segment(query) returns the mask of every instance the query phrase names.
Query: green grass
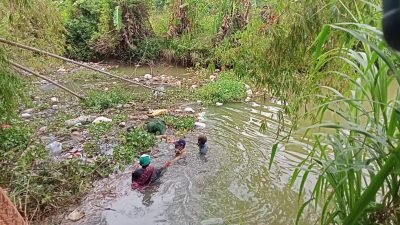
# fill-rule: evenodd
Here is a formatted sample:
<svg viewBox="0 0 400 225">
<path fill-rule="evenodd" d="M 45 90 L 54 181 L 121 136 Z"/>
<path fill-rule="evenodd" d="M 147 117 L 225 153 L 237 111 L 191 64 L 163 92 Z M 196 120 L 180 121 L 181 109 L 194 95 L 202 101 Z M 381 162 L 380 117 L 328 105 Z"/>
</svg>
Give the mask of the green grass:
<svg viewBox="0 0 400 225">
<path fill-rule="evenodd" d="M 234 74 L 230 73 L 226 73 L 221 75 L 221 77 L 215 82 L 209 83 L 202 87 L 196 91 L 196 96 L 201 100 L 208 104 L 213 103 L 219 102 L 223 103 L 243 101 L 246 96 L 246 91 L 245 84 L 239 80 L 235 78 Z"/>
<path fill-rule="evenodd" d="M 399 59 L 399 55 L 388 48 L 383 40 L 381 31 L 370 25 L 357 23 L 329 25 L 329 29 L 349 34 L 353 38 L 343 48 L 324 51 L 317 47 L 315 52 L 312 64 L 312 76 L 317 76 L 323 74 L 337 77 L 350 84 L 350 90 L 344 92 L 329 86 L 323 87 L 322 103 L 318 106 L 316 123 L 305 130 L 320 130 L 318 134 L 314 135 L 314 144 L 309 150 L 309 154 L 298 166 L 292 176 L 291 185 L 296 181 L 300 182 L 299 193 L 299 200 L 306 191 L 305 184 L 309 179 L 313 179 L 313 185 L 311 195 L 306 204 L 313 202 L 317 207 L 323 207 L 319 220 L 320 224 L 400 224 L 398 209 L 400 201 L 399 189 L 400 181 L 397 164 L 400 154 L 398 138 L 399 130 L 398 104 L 400 97 L 398 90 L 396 97 L 390 96 L 391 92 L 390 88 L 395 78 L 400 85 L 399 67 L 394 62 Z M 315 46 L 322 46 L 328 41 L 331 34 L 325 28 L 318 37 Z M 325 65 L 335 60 L 342 62 L 342 66 L 328 71 L 321 70 Z M 328 113 L 333 113 L 338 120 L 330 121 L 325 118 Z M 278 149 L 276 143 L 272 149 L 271 163 Z M 304 207 L 299 210 L 298 218 L 302 215 Z M 379 24 L 380 19 L 376 17 L 375 24 Z M 395 76 L 387 76 L 391 72 Z M 354 50 L 356 43 L 358 48 Z"/>
<path fill-rule="evenodd" d="M 134 97 L 132 94 L 122 91 L 124 90 L 114 89 L 116 90 L 106 91 L 91 91 L 88 95 L 87 99 L 85 99 L 84 104 L 86 107 L 98 110 L 105 110 L 105 109 L 113 107 L 119 104 L 123 104 L 128 102 L 134 99 Z"/>
<path fill-rule="evenodd" d="M 108 122 L 101 122 L 99 123 L 94 123 L 90 124 L 88 128 L 89 134 L 90 134 L 98 140 L 105 134 L 109 131 L 110 131 L 113 125 L 112 123 Z"/>
<path fill-rule="evenodd" d="M 114 159 L 119 163 L 120 168 L 124 168 L 128 164 L 134 163 L 134 159 L 138 156 L 139 153 L 149 151 L 151 147 L 155 145 L 156 141 L 156 137 L 152 134 L 148 133 L 141 129 L 136 129 L 126 133 L 122 136 L 121 145 L 115 148 L 113 153 Z"/>
<path fill-rule="evenodd" d="M 73 159 L 57 161 L 53 160 L 45 148 L 43 144 L 35 140 L 31 133 L 32 128 L 25 126 L 21 126 L 14 124 L 13 128 L 7 129 L 0 129 L 0 186 L 8 190 L 10 196 L 16 204 L 18 208 L 22 210 L 23 215 L 30 219 L 37 219 L 45 215 L 49 212 L 72 203 L 76 203 L 76 200 L 91 187 L 91 182 L 100 177 L 108 176 L 114 169 L 110 159 L 103 157 L 99 157 L 92 163 L 88 163 L 80 159 Z"/>
<path fill-rule="evenodd" d="M 189 116 L 178 116 L 166 115 L 168 116 L 164 116 L 163 119 L 165 122 L 167 126 L 171 127 L 177 131 L 184 132 L 185 132 L 189 131 L 193 129 L 195 125 L 195 120 L 193 117 Z"/>
</svg>

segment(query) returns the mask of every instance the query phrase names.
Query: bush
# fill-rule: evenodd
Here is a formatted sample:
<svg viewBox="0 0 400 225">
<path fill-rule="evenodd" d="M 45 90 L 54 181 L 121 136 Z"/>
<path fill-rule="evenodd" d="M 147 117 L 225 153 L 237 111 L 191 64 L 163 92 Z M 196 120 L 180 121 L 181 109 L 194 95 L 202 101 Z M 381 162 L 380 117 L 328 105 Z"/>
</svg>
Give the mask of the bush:
<svg viewBox="0 0 400 225">
<path fill-rule="evenodd" d="M 167 125 L 178 131 L 188 131 L 193 129 L 195 125 L 195 120 L 193 117 L 189 116 L 182 116 L 178 117 L 170 115 L 164 117 L 164 120 Z"/>
<path fill-rule="evenodd" d="M 130 51 L 126 57 L 127 60 L 131 60 L 138 61 L 141 63 L 153 63 L 157 60 L 158 60 L 161 54 L 162 50 L 164 46 L 165 45 L 163 40 L 162 39 L 154 38 L 147 38 L 140 41 L 136 41 L 138 42 L 137 47 L 137 49 L 133 50 Z"/>
<path fill-rule="evenodd" d="M 115 148 L 113 154 L 114 158 L 118 163 L 122 167 L 130 163 L 132 163 L 139 153 L 149 150 L 153 146 L 155 145 L 156 141 L 156 137 L 152 134 L 148 133 L 143 130 L 139 129 L 134 130 L 126 133 L 123 137 L 122 141 L 122 145 Z"/>
<path fill-rule="evenodd" d="M 132 100 L 133 99 L 133 95 L 125 93 L 121 90 L 114 90 L 112 91 L 107 92 L 101 91 L 94 91 L 90 92 L 87 99 L 86 99 L 84 103 L 86 107 L 102 110 L 112 107 L 118 104 L 123 104 L 128 102 Z"/>
<path fill-rule="evenodd" d="M 242 101 L 246 96 L 246 89 L 244 83 L 234 78 L 234 75 L 231 73 L 224 73 L 215 83 L 210 83 L 206 85 L 199 89 L 196 93 L 199 98 L 206 103 L 214 103 L 219 102 L 223 103 L 230 102 Z"/>
<path fill-rule="evenodd" d="M 80 159 L 71 159 L 60 161 L 55 161 L 50 157 L 49 153 L 41 143 L 32 143 L 32 139 L 29 128 L 16 127 L 5 129 L 0 129 L 0 186 L 7 189 L 10 196 L 19 209 L 25 209 L 25 216 L 35 219 L 39 217 L 45 216 L 56 209 L 73 202 L 77 199 L 90 187 L 90 183 L 96 178 L 108 176 L 114 169 L 114 164 L 111 163 L 111 159 L 106 157 L 97 157 L 93 163 L 88 163 Z"/>
<path fill-rule="evenodd" d="M 14 149 L 14 151 L 18 151 L 22 149 L 24 149 L 28 146 L 30 138 L 29 130 L 25 128 L 17 127 L 13 126 L 15 127 L 9 128 L 0 128 L 0 148 L 2 151 L 0 152 L 0 156 L 4 156 L 1 154 L 12 149 Z M 1 160 L 4 157 L 0 157 Z"/>
<path fill-rule="evenodd" d="M 66 55 L 71 58 L 86 61 L 91 60 L 95 58 L 96 54 L 91 48 L 91 42 L 92 36 L 97 30 L 97 22 L 89 17 L 79 16 L 68 21 L 65 26 L 68 32 L 66 39 Z"/>
</svg>

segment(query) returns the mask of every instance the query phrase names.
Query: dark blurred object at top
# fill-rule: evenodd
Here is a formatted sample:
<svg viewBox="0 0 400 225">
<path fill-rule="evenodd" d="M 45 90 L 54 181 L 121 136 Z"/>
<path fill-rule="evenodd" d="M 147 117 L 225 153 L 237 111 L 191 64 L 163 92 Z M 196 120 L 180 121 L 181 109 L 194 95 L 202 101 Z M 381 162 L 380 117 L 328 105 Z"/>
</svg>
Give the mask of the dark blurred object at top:
<svg viewBox="0 0 400 225">
<path fill-rule="evenodd" d="M 400 51 L 400 0 L 383 0 L 384 9 L 383 24 L 383 28 L 384 36 L 389 45 L 396 50 Z"/>
</svg>

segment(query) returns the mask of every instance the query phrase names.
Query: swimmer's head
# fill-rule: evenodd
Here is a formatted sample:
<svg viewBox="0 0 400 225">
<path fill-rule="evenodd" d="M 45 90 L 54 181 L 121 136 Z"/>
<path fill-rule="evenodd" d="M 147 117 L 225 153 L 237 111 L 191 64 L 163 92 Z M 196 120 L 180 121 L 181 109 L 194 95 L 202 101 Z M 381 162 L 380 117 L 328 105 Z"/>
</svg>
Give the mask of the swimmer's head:
<svg viewBox="0 0 400 225">
<path fill-rule="evenodd" d="M 207 141 L 207 137 L 204 135 L 199 135 L 198 138 L 198 145 L 200 146 L 204 145 Z"/>
<path fill-rule="evenodd" d="M 186 144 L 185 140 L 183 139 L 179 139 L 179 140 L 175 142 L 175 149 L 179 150 L 183 150 L 185 148 Z"/>
</svg>

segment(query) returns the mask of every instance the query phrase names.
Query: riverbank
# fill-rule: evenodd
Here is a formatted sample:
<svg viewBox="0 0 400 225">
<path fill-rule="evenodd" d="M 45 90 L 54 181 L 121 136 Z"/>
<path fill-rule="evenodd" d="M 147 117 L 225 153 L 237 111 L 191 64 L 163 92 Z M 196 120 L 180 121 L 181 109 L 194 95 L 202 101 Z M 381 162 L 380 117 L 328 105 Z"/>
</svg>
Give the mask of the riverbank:
<svg viewBox="0 0 400 225">
<path fill-rule="evenodd" d="M 156 88 L 162 87 L 167 93 L 154 92 L 113 79 L 76 67 L 63 66 L 48 74 L 51 79 L 85 96 L 87 100 L 81 101 L 71 95 L 67 94 L 49 82 L 29 76 L 32 83 L 29 94 L 30 100 L 26 106 L 21 108 L 19 113 L 20 119 L 2 125 L 2 146 L 7 154 L 2 159 L 6 166 L 1 169 L 8 171 L 2 174 L 2 186 L 6 188 L 27 220 L 32 221 L 63 211 L 65 207 L 78 204 L 82 197 L 91 190 L 95 181 L 123 171 L 127 164 L 129 165 L 134 157 L 144 152 L 151 152 L 155 143 L 161 138 L 143 132 L 143 125 L 154 118 L 161 118 L 167 122 L 169 139 L 184 136 L 194 128 L 199 105 L 189 106 L 194 100 L 194 89 L 210 81 L 203 76 L 192 70 L 188 70 L 184 78 L 167 74 L 174 69 L 168 66 L 164 69 L 165 73 L 151 73 L 142 74 L 135 70 L 124 74 L 117 71 L 114 65 L 90 63 L 90 65 L 103 70 L 108 70 L 132 80 Z M 22 173 L 26 175 L 14 179 L 15 173 Z"/>
</svg>

